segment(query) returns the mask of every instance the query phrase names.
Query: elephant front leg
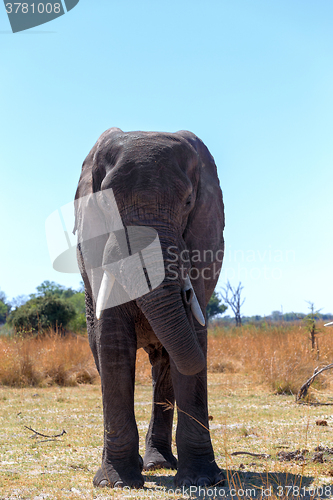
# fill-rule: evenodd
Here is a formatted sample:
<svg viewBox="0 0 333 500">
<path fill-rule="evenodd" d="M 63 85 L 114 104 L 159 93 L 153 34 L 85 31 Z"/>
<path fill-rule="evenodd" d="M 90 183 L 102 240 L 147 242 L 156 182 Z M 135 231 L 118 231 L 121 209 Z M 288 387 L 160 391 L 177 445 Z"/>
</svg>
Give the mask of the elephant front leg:
<svg viewBox="0 0 333 500">
<path fill-rule="evenodd" d="M 172 452 L 172 434 L 174 395 L 171 377 L 169 356 L 163 347 L 158 350 L 153 349 L 150 353 L 150 360 L 152 364 L 153 394 L 152 413 L 148 431 L 146 437 L 146 449 L 144 459 L 144 470 L 150 470 L 160 468 L 177 469 L 177 461 Z M 171 407 L 168 407 L 171 402 Z"/>
<path fill-rule="evenodd" d="M 174 479 L 176 485 L 181 487 L 193 485 L 202 486 L 217 485 L 222 486 L 224 481 L 224 476 L 215 461 L 213 449 L 210 436 L 208 420 L 207 393 L 207 376 L 206 369 L 193 376 L 186 376 L 179 373 L 173 363 L 172 365 L 172 376 L 177 404 L 178 422 L 177 427 L 176 438 L 178 457 L 178 471 Z"/>
<path fill-rule="evenodd" d="M 104 445 L 102 463 L 93 480 L 94 486 L 122 487 L 127 486 L 138 488 L 143 486 L 144 480 L 141 473 L 143 464 L 139 452 L 139 441 L 134 412 L 134 390 L 136 347 L 136 342 L 128 338 L 127 332 L 117 335 L 113 326 L 107 329 L 113 334 L 102 335 L 98 344 L 98 354 L 102 389 L 104 421 Z"/>
</svg>

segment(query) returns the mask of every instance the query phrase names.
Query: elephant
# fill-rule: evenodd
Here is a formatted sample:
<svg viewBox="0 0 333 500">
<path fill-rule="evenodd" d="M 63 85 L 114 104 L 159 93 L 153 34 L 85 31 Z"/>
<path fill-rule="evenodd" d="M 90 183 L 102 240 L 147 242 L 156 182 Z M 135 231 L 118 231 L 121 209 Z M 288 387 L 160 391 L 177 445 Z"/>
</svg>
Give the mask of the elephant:
<svg viewBox="0 0 333 500">
<path fill-rule="evenodd" d="M 160 468 L 178 469 L 173 482 L 179 487 L 192 485 L 205 486 L 216 484 L 223 485 L 224 474 L 216 464 L 209 430 L 207 392 L 207 330 L 205 319 L 206 307 L 216 285 L 222 265 L 224 246 L 224 205 L 215 162 L 207 147 L 195 134 L 184 130 L 175 133 L 157 132 L 124 132 L 118 128 L 111 128 L 102 134 L 84 161 L 75 197 L 75 229 L 78 235 L 77 257 L 85 288 L 87 326 L 89 342 L 101 380 L 104 423 L 104 445 L 101 465 L 93 479 L 94 486 L 142 488 L 144 483 L 142 471 Z M 107 303 L 113 285 L 127 275 L 129 286 L 136 281 L 136 272 L 129 272 L 118 264 L 125 261 L 123 250 L 129 242 L 129 229 L 143 231 L 148 238 L 141 247 L 158 235 L 158 246 L 162 262 L 159 279 L 141 294 L 129 294 L 111 305 Z M 151 418 L 145 441 L 146 450 L 143 459 L 139 454 L 139 439 L 134 410 L 134 398 L 136 351 L 142 347 L 148 354 L 152 369 L 153 397 Z M 172 451 L 172 427 L 175 404 L 178 415 L 176 435 L 177 460 Z M 110 212 L 112 203 L 116 205 L 116 216 Z M 93 231 L 101 223 L 105 230 Z M 118 283 L 118 291 L 127 287 Z M 95 203 L 95 209 L 89 209 L 89 204 Z M 148 285 L 147 269 L 143 266 Z"/>
</svg>

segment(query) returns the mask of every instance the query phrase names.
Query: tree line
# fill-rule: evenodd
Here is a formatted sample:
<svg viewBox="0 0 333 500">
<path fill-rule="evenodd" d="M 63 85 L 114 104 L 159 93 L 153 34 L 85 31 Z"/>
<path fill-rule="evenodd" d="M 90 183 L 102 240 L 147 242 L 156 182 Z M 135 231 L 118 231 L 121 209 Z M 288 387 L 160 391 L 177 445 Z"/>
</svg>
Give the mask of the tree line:
<svg viewBox="0 0 333 500">
<path fill-rule="evenodd" d="M 46 280 L 40 285 L 36 287 L 36 292 L 26 296 L 20 296 L 8 302 L 5 293 L 0 290 L 0 325 L 7 324 L 17 332 L 37 334 L 50 328 L 61 333 L 68 331 L 77 332 L 84 332 L 86 328 L 84 288 L 82 283 L 79 290 L 65 287 L 55 282 Z M 237 287 L 232 287 L 229 281 L 220 293 L 214 291 L 206 309 L 207 322 L 211 323 L 214 319 L 222 324 L 235 324 L 240 327 L 242 323 L 289 322 L 307 319 L 308 315 L 294 312 L 284 313 L 275 310 L 269 316 L 262 316 L 258 315 L 250 316 L 241 315 L 241 308 L 246 298 L 241 297 L 243 287 L 240 282 Z M 322 314 L 316 310 L 316 320 L 333 320 L 333 314 Z M 229 307 L 235 318 L 228 315 L 222 316 Z"/>
</svg>

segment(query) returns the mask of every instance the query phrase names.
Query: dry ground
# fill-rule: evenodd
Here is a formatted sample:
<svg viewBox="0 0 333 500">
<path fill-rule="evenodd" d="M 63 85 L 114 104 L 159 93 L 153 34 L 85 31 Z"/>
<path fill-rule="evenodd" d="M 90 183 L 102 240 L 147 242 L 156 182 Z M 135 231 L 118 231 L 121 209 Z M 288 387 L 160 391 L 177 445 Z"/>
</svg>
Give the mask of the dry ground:
<svg viewBox="0 0 333 500">
<path fill-rule="evenodd" d="M 333 447 L 332 429 L 333 425 L 331 378 L 329 371 L 312 393 L 312 397 L 327 404 L 318 406 L 296 405 L 294 396 L 277 394 L 279 387 L 273 389 L 277 366 L 280 365 L 280 386 L 286 383 L 286 377 L 290 375 L 289 384 L 302 373 L 302 383 L 312 372 L 313 366 L 321 362 L 311 350 L 306 351 L 307 337 L 301 332 L 303 343 L 299 347 L 303 361 L 297 358 L 300 354 L 295 348 L 295 331 L 285 329 L 284 333 L 244 329 L 244 332 L 229 332 L 211 334 L 209 364 L 209 399 L 210 427 L 217 463 L 228 474 L 228 486 L 223 490 L 201 491 L 201 498 L 244 498 L 246 491 L 253 498 L 261 498 L 263 489 L 269 498 L 296 498 L 298 493 L 322 491 L 333 498 L 333 454 L 323 453 L 324 463 L 312 462 L 316 447 Z M 168 498 L 181 499 L 189 497 L 189 492 L 173 492 L 172 476 L 174 472 L 162 470 L 144 474 L 146 480 L 144 490 L 131 491 L 96 489 L 92 487 L 92 478 L 100 463 L 103 431 L 101 397 L 98 379 L 92 384 L 82 384 L 68 387 L 55 385 L 47 386 L 44 379 L 33 387 L 16 387 L 0 386 L 0 499 L 53 499 Z M 144 439 L 148 426 L 151 408 L 151 389 L 145 353 L 141 349 L 138 361 L 135 408 L 140 437 L 140 453 L 144 454 Z M 278 452 L 291 452 L 297 450 L 310 450 L 304 453 L 305 460 L 279 461 Z M 321 340 L 323 363 L 330 355 L 329 344 L 333 339 L 323 332 Z M 60 434 L 64 429 L 67 433 L 53 440 L 36 436 L 24 426 L 30 427 L 45 435 Z M 233 456 L 233 452 L 266 453 L 270 458 L 259 458 L 244 454 Z M 318 419 L 325 420 L 327 425 L 315 425 Z M 289 358 L 289 372 L 282 362 Z M 76 383 L 72 375 L 70 385 Z"/>
</svg>

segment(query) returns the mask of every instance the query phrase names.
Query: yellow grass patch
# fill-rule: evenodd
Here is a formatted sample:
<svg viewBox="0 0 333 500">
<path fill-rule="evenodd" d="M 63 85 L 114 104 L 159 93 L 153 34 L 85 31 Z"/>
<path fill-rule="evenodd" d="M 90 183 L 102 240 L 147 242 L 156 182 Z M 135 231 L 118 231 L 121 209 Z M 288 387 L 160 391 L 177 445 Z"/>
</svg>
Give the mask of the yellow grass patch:
<svg viewBox="0 0 333 500">
<path fill-rule="evenodd" d="M 0 337 L 0 383 L 7 386 L 21 387 L 34 386 L 44 387 L 55 384 L 62 386 L 72 386 L 81 383 L 92 383 L 98 376 L 87 338 L 75 336 L 62 337 L 51 331 L 50 333 L 40 337 L 32 337 L 26 338 L 16 337 L 12 338 Z"/>
<path fill-rule="evenodd" d="M 258 327 L 250 325 L 237 328 L 221 329 L 211 329 L 208 341 L 208 371 L 215 372 L 241 373 L 246 374 L 251 373 L 257 376 L 259 381 L 267 384 L 275 393 L 296 394 L 303 382 L 311 376 L 315 367 L 327 365 L 333 361 L 333 329 L 322 328 L 318 336 L 319 353 L 311 349 L 311 343 L 303 324 L 275 324 L 262 327 Z M 320 376 L 312 386 L 317 389 L 324 388 L 325 384 L 332 378 L 330 372 L 326 372 L 326 376 Z"/>
<path fill-rule="evenodd" d="M 278 393 L 295 394 L 305 380 L 311 376 L 315 367 L 324 365 L 333 361 L 333 329 L 322 328 L 318 336 L 319 352 L 311 350 L 311 344 L 303 324 L 279 324 L 260 327 L 249 325 L 238 328 L 210 328 L 208 338 L 208 373 L 250 374 L 260 383 L 267 384 L 272 391 Z M 0 385 L 19 387 L 56 385 L 69 386 L 84 383 L 92 383 L 99 378 L 86 337 L 70 335 L 66 337 L 62 337 L 51 331 L 44 336 L 27 338 L 19 337 L 0 337 Z M 148 356 L 141 348 L 137 353 L 136 372 L 136 382 L 140 384 L 148 383 L 151 379 L 151 369 Z M 331 372 L 326 372 L 313 383 L 312 395 L 316 390 L 325 388 L 331 379 Z"/>
</svg>

